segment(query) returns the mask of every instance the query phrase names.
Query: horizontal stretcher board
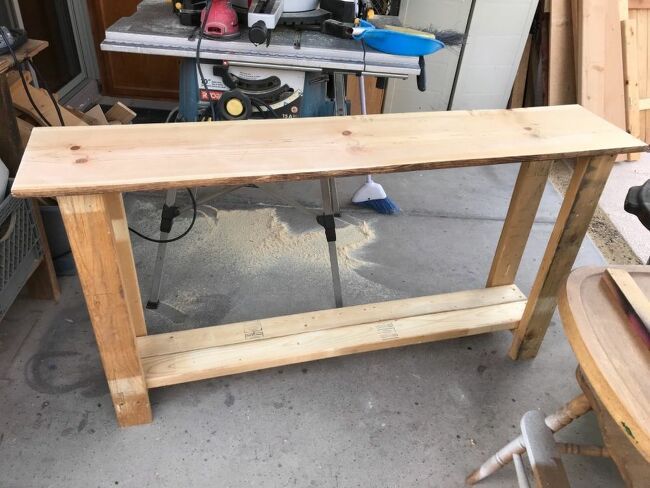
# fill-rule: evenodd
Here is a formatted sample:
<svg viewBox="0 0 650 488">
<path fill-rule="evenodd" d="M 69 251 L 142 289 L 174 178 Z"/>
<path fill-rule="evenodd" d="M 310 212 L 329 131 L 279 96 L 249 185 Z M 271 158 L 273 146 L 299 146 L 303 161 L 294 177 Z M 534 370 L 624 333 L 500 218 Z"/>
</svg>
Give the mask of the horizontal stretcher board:
<svg viewBox="0 0 650 488">
<path fill-rule="evenodd" d="M 411 113 L 362 116 L 199 123 L 37 128 L 33 131 L 12 189 L 14 195 L 20 197 L 37 197 L 222 185 L 236 185 L 380 173 L 385 173 L 598 155 L 641 152 L 647 150 L 647 144 L 577 105 L 507 110 L 491 110 Z"/>
</svg>

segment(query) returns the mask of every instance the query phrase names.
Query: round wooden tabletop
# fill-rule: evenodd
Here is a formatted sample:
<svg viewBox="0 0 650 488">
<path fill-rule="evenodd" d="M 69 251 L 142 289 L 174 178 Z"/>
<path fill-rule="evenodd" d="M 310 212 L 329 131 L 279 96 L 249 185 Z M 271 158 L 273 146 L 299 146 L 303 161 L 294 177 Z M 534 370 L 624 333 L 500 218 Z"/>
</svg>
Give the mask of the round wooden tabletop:
<svg viewBox="0 0 650 488">
<path fill-rule="evenodd" d="M 650 462 L 650 351 L 632 329 L 621 306 L 603 280 L 606 268 L 587 267 L 573 271 L 567 281 L 566 287 L 560 297 L 560 311 L 566 335 L 584 373 L 595 393 L 613 418 L 639 452 Z M 621 268 L 629 272 L 646 296 L 650 298 L 650 266 L 626 266 Z"/>
</svg>

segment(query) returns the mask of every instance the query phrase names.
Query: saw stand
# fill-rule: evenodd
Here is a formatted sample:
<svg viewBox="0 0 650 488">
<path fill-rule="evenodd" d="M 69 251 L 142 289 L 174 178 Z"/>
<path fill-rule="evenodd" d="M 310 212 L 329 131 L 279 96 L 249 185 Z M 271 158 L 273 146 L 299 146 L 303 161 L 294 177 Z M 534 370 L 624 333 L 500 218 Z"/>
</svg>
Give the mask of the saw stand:
<svg viewBox="0 0 650 488">
<path fill-rule="evenodd" d="M 283 194 L 281 190 L 274 184 L 235 186 L 223 188 L 204 196 L 198 197 L 198 189 L 194 190 L 197 207 L 241 188 L 248 187 L 257 188 L 290 206 L 302 212 L 315 217 L 317 221 L 324 229 L 328 247 L 332 278 L 335 305 L 338 309 L 343 306 L 342 288 L 336 243 L 336 232 L 335 217 L 340 216 L 340 207 L 335 178 L 324 178 L 320 180 L 322 200 L 322 212 L 318 212 L 305 207 L 295 200 Z M 151 280 L 149 296 L 146 306 L 149 309 L 157 309 L 160 301 L 166 254 L 169 236 L 175 218 L 192 210 L 192 206 L 176 207 L 177 189 L 166 191 L 161 218 L 159 240 L 153 274 Z M 334 112 L 336 116 L 348 116 L 348 109 L 345 97 L 345 73 L 338 72 L 333 74 L 334 94 Z M 361 91 L 361 105 L 365 108 L 365 93 Z M 360 76 L 360 86 L 363 86 L 363 76 Z"/>
</svg>

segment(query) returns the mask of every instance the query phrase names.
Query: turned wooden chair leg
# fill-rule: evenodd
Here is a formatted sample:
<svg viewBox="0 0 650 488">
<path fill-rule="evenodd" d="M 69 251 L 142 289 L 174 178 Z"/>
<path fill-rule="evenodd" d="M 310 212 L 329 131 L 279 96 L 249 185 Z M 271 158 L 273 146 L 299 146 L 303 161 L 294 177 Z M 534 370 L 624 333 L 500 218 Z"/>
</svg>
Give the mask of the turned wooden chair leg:
<svg viewBox="0 0 650 488">
<path fill-rule="evenodd" d="M 511 462 L 514 454 L 522 454 L 526 451 L 526 447 L 523 436 L 521 435 L 502 448 L 482 465 L 471 473 L 466 479 L 467 484 L 472 485 L 477 483 L 494 473 L 504 466 Z M 586 395 L 582 394 L 572 400 L 554 413 L 546 417 L 545 423 L 550 430 L 554 433 L 562 429 L 576 419 L 582 416 L 592 409 Z"/>
</svg>

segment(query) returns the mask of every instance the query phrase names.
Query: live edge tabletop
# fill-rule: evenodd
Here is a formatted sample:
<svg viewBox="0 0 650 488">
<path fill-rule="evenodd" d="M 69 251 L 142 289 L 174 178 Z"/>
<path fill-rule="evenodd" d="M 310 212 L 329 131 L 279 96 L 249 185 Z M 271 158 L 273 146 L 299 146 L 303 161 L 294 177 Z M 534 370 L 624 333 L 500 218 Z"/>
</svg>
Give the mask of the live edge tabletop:
<svg viewBox="0 0 650 488">
<path fill-rule="evenodd" d="M 36 128 L 32 134 L 11 193 L 19 197 L 39 197 L 219 185 L 229 185 L 394 172 L 609 154 L 644 151 L 645 144 L 581 107 L 576 105 L 512 110 L 436 112 L 366 116 L 244 121 L 209 123 L 155 124 L 95 127 Z"/>
<path fill-rule="evenodd" d="M 38 128 L 33 131 L 11 192 L 18 197 L 57 197 L 77 268 L 119 424 L 124 427 L 152 421 L 148 390 L 168 385 L 349 354 L 505 330 L 514 332 L 509 354 L 514 359 L 528 359 L 536 356 L 555 309 L 558 292 L 570 271 L 617 154 L 646 151 L 646 144 L 577 105 L 522 109 L 399 114 L 368 116 L 147 125 Z M 509 163 L 522 162 L 485 288 L 378 303 L 346 307 L 161 334 L 147 333 L 122 196 L 122 192 L 317 179 L 325 189 L 333 177 Z M 532 288 L 526 297 L 514 282 L 547 180 L 552 160 L 576 157 L 575 168 Z M 330 244 L 336 244 L 332 203 L 324 206 L 322 221 Z"/>
</svg>

